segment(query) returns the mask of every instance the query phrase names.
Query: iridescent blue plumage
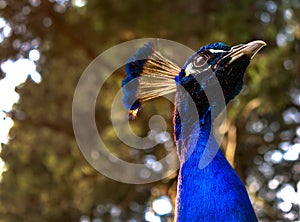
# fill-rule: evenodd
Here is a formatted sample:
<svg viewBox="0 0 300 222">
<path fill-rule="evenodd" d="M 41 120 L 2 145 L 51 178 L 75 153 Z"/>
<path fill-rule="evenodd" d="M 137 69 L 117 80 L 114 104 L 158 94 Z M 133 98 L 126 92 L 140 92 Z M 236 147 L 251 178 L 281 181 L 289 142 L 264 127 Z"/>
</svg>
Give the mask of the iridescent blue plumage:
<svg viewBox="0 0 300 222">
<path fill-rule="evenodd" d="M 175 221 L 179 222 L 188 221 L 188 222 L 209 221 L 256 222 L 257 220 L 246 190 L 243 184 L 236 173 L 231 166 L 220 149 L 215 154 L 212 149 L 217 143 L 214 137 L 210 136 L 213 126 L 211 116 L 212 112 L 218 114 L 222 111 L 222 107 L 218 109 L 211 105 L 205 91 L 210 86 L 214 87 L 219 83 L 226 104 L 238 94 L 242 88 L 244 75 L 246 69 L 249 64 L 252 57 L 266 44 L 262 41 L 258 40 L 247 44 L 230 47 L 222 43 L 215 43 L 202 47 L 188 59 L 182 68 L 173 79 L 176 90 L 174 121 L 175 140 L 177 145 L 180 162 L 180 171 L 179 171 Z M 214 156 L 207 166 L 203 168 L 199 167 L 199 163 L 207 148 Z M 132 79 L 132 71 L 129 69 L 127 78 Z M 197 118 L 193 118 L 193 107 L 195 107 Z M 140 74 L 134 74 L 135 77 Z M 145 46 L 141 49 L 145 50 Z M 127 82 L 123 82 L 123 86 Z"/>
<path fill-rule="evenodd" d="M 234 222 L 245 221 L 253 222 L 257 221 L 256 217 L 251 204 L 246 190 L 243 184 L 224 156 L 220 149 L 214 158 L 205 169 L 199 169 L 198 164 L 208 141 L 211 125 L 209 112 L 205 117 L 205 123 L 201 128 L 199 134 L 191 134 L 191 137 L 197 139 L 196 146 L 193 152 L 186 161 L 181 163 L 178 181 L 178 189 L 177 200 L 176 217 L 175 221 L 194 221 L 196 222 L 201 221 L 205 222 L 216 221 L 229 221 Z M 196 127 L 196 122 L 193 127 Z"/>
</svg>

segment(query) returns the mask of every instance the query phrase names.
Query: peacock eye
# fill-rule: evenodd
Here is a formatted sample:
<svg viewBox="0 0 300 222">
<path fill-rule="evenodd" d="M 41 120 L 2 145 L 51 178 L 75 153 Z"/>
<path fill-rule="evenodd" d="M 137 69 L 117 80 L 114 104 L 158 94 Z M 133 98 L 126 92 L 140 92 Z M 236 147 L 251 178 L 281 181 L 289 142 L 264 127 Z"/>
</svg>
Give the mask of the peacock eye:
<svg viewBox="0 0 300 222">
<path fill-rule="evenodd" d="M 209 57 L 204 54 L 200 55 L 198 55 L 194 58 L 193 62 L 193 66 L 196 68 L 199 68 L 203 66 L 207 63 L 208 59 L 208 58 Z"/>
</svg>

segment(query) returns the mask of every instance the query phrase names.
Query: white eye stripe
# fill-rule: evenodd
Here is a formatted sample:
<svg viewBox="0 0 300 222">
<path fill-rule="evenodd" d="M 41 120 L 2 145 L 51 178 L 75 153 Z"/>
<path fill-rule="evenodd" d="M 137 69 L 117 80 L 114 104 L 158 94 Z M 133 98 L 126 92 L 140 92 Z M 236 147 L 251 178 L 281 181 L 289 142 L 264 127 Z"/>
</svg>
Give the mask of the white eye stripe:
<svg viewBox="0 0 300 222">
<path fill-rule="evenodd" d="M 212 53 L 220 53 L 229 52 L 227 51 L 221 50 L 213 49 L 208 49 L 208 51 L 210 51 Z"/>
<path fill-rule="evenodd" d="M 186 76 L 188 76 L 192 73 L 193 65 L 192 63 L 189 63 L 186 68 L 185 70 Z"/>
</svg>

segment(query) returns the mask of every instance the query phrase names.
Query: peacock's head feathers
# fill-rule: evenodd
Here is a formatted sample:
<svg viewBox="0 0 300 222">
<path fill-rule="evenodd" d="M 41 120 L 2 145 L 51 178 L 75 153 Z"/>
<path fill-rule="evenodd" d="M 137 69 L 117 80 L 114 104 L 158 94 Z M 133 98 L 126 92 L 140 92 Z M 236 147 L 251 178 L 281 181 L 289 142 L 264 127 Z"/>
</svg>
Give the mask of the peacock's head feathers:
<svg viewBox="0 0 300 222">
<path fill-rule="evenodd" d="M 207 45 L 202 47 L 187 60 L 175 81 L 186 89 L 190 94 L 195 95 L 195 102 L 202 102 L 200 94 L 205 96 L 205 84 L 203 86 L 199 80 L 198 76 L 205 82 L 205 78 L 210 78 L 208 72 L 213 73 L 217 78 L 222 88 L 225 99 L 227 103 L 239 93 L 242 88 L 244 75 L 245 71 L 251 60 L 261 48 L 267 44 L 259 39 L 246 44 L 241 44 L 231 47 L 220 42 Z"/>
</svg>

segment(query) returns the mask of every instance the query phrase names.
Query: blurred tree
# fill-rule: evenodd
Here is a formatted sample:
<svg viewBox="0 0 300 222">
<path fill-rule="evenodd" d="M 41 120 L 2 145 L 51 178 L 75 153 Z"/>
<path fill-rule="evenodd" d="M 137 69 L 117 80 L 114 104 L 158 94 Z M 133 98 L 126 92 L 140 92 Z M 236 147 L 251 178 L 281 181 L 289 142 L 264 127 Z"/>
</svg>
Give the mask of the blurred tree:
<svg viewBox="0 0 300 222">
<path fill-rule="evenodd" d="M 89 63 L 100 53 L 116 44 L 136 38 L 151 37 L 165 38 L 185 44 L 196 50 L 202 45 L 216 41 L 222 41 L 232 45 L 255 39 L 264 39 L 268 44 L 268 48 L 254 60 L 248 71 L 245 88 L 242 95 L 231 103 L 226 137 L 224 143 L 225 152 L 234 159 L 235 166 L 240 175 L 249 185 L 261 221 L 292 220 L 299 219 L 299 204 L 292 202 L 290 210 L 277 192 L 290 184 L 295 191 L 299 177 L 299 158 L 287 159 L 273 163 L 277 148 L 280 147 L 282 156 L 292 145 L 297 144 L 299 133 L 296 128 L 299 123 L 299 75 L 300 71 L 299 56 L 300 46 L 299 1 L 295 0 L 280 1 L 220 0 L 207 2 L 194 0 L 184 1 L 177 0 L 170 2 L 155 0 L 144 2 L 130 1 L 40 0 L 0 0 L 1 16 L 0 54 L 1 62 L 23 58 L 33 59 L 42 78 L 42 83 L 36 84 L 30 78 L 16 89 L 20 96 L 20 101 L 14 106 L 13 111 L 17 115 L 12 115 L 15 124 L 10 133 L 10 140 L 8 144 L 2 144 L 1 157 L 6 163 L 0 186 L 0 216 L 3 221 L 88 221 L 92 218 L 96 221 L 144 221 L 144 211 L 151 212 L 151 202 L 162 195 L 169 195 L 173 198 L 175 194 L 176 184 L 174 176 L 153 184 L 137 185 L 124 184 L 108 179 L 101 175 L 86 162 L 79 151 L 73 134 L 71 112 L 73 94 L 77 83 L 82 73 Z M 108 80 L 102 90 L 96 109 L 96 117 L 100 133 L 113 153 L 125 160 L 142 163 L 151 157 L 159 159 L 165 155 L 163 145 L 145 151 L 141 151 L 127 148 L 116 136 L 111 125 L 110 116 L 111 102 L 119 89 L 122 78 L 121 69 Z M 157 114 L 164 116 L 168 123 L 168 129 L 172 134 L 172 105 L 161 98 L 146 105 L 142 114 L 132 126 L 139 135 L 148 135 L 148 121 L 152 115 Z M 37 60 L 33 58 L 33 50 L 37 50 L 41 56 Z M 17 113 L 26 113 L 22 118 Z M 1 70 L 3 78 L 5 73 Z M 271 168 L 272 174 L 268 173 Z"/>
</svg>

